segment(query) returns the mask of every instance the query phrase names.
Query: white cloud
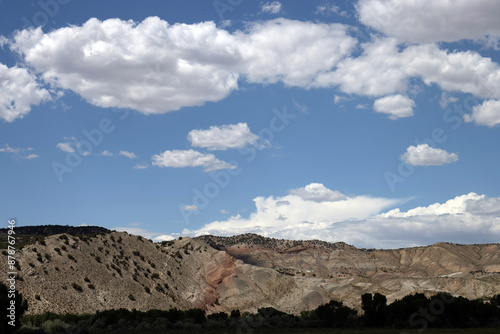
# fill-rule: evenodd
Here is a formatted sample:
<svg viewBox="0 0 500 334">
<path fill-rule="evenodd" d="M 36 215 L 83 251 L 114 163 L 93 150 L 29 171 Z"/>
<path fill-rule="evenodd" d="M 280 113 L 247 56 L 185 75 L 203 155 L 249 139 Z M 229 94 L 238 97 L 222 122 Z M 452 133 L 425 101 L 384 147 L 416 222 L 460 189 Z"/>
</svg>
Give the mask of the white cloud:
<svg viewBox="0 0 500 334">
<path fill-rule="evenodd" d="M 286 85 L 307 87 L 320 72 L 331 70 L 339 60 L 348 55 L 357 42 L 347 34 L 347 27 L 339 24 L 326 24 L 279 19 L 249 24 L 245 30 L 232 33 L 217 27 L 212 21 L 193 24 L 171 24 L 156 17 L 150 17 L 139 23 L 117 19 L 111 19 L 103 21 L 93 18 L 80 26 L 71 26 L 44 33 L 41 28 L 18 31 L 10 43 L 11 49 L 19 53 L 27 64 L 40 74 L 44 81 L 54 86 L 74 91 L 91 104 L 102 107 L 116 107 L 131 108 L 146 114 L 157 114 L 180 109 L 186 106 L 198 106 L 210 101 L 219 101 L 238 88 L 238 79 L 242 74 L 249 82 L 268 83 L 283 81 Z"/>
<path fill-rule="evenodd" d="M 177 24 L 171 25 L 157 17 L 150 17 L 139 23 L 117 19 L 111 19 L 102 21 L 92 18 L 81 26 L 72 26 L 55 30 L 44 34 L 41 28 L 23 30 L 16 33 L 10 48 L 22 54 L 26 62 L 41 74 L 45 81 L 59 87 L 72 90 L 94 105 L 102 107 L 116 107 L 131 108 L 146 114 L 162 113 L 178 109 L 184 106 L 197 106 L 209 101 L 217 101 L 226 97 L 232 90 L 237 89 L 238 74 L 230 68 L 240 57 L 234 45 L 234 40 L 228 32 L 217 28 L 213 22 L 207 22 L 195 24 Z"/>
<path fill-rule="evenodd" d="M 278 14 L 282 9 L 282 5 L 281 3 L 277 1 L 272 1 L 274 2 L 268 2 L 261 4 L 261 12 L 266 13 L 274 14 Z"/>
<path fill-rule="evenodd" d="M 161 167 L 172 167 L 176 168 L 191 167 L 204 167 L 204 172 L 209 172 L 222 169 L 235 169 L 235 166 L 218 159 L 212 154 L 205 154 L 191 149 L 189 150 L 168 150 L 158 155 L 154 155 L 152 158 L 152 164 Z"/>
<path fill-rule="evenodd" d="M 298 196 L 305 200 L 317 202 L 319 203 L 324 202 L 331 202 L 343 200 L 348 199 L 345 195 L 338 191 L 333 191 L 327 188 L 321 183 L 312 183 L 302 188 L 292 189 L 289 192 L 290 194 Z"/>
<path fill-rule="evenodd" d="M 500 124 L 500 100 L 487 100 L 480 105 L 474 106 L 471 114 L 464 115 L 464 120 L 467 122 L 473 122 L 478 125 L 484 125 L 489 127 L 493 127 Z"/>
<path fill-rule="evenodd" d="M 411 165 L 416 166 L 420 166 L 441 165 L 450 163 L 454 162 L 458 160 L 458 155 L 455 153 L 449 153 L 444 150 L 430 147 L 428 144 L 422 144 L 415 146 L 409 146 L 404 154 L 401 156 L 402 160 Z"/>
<path fill-rule="evenodd" d="M 30 112 L 32 106 L 51 100 L 51 96 L 49 92 L 38 84 L 35 76 L 25 68 L 15 67 L 9 68 L 0 62 L 0 118 L 7 122 L 12 122 L 18 118 L 22 118 Z"/>
<path fill-rule="evenodd" d="M 135 154 L 131 152 L 125 151 L 120 151 L 118 154 L 122 156 L 124 156 L 130 159 L 134 159 L 137 158 Z"/>
<path fill-rule="evenodd" d="M 31 160 L 34 159 L 39 158 L 39 155 L 35 154 L 29 154 L 31 155 L 24 156 L 23 159 Z"/>
<path fill-rule="evenodd" d="M 321 5 L 318 5 L 316 8 L 315 14 L 321 14 L 319 15 L 329 16 L 333 14 L 336 14 L 345 17 L 349 17 L 349 14 L 345 11 L 341 11 L 339 7 L 332 4 L 325 4 Z"/>
<path fill-rule="evenodd" d="M 254 23 L 249 25 L 246 32 L 237 32 L 233 35 L 239 42 L 239 47 L 243 60 L 239 67 L 246 80 L 252 83 L 258 83 L 267 84 L 281 81 L 287 86 L 311 87 L 315 81 L 317 76 L 325 72 L 331 71 L 339 61 L 351 53 L 357 42 L 354 38 L 348 36 L 346 26 L 339 24 L 329 24 L 295 21 L 280 18 L 271 21 Z"/>
<path fill-rule="evenodd" d="M 230 212 L 224 209 L 222 209 L 221 208 L 220 213 L 225 214 L 230 214 Z"/>
<path fill-rule="evenodd" d="M 16 147 L 12 147 L 8 144 L 4 144 L 4 146 L 0 148 L 0 153 L 9 153 L 13 155 L 11 156 L 17 158 L 21 159 L 30 160 L 34 159 L 39 158 L 39 155 L 35 154 L 21 155 L 21 154 L 35 150 L 31 147 L 26 148 Z"/>
<path fill-rule="evenodd" d="M 410 78 L 419 78 L 427 85 L 437 84 L 443 91 L 469 93 L 481 98 L 500 99 L 500 66 L 489 58 L 483 57 L 476 52 L 471 51 L 463 52 L 450 52 L 440 49 L 436 44 L 418 45 L 413 45 L 400 50 L 400 46 L 395 38 L 376 38 L 371 42 L 362 44 L 363 51 L 361 55 L 355 58 L 345 58 L 338 63 L 337 70 L 321 73 L 316 77 L 314 83 L 314 87 L 329 87 L 338 85 L 341 91 L 345 93 L 369 96 L 380 96 L 404 93 L 410 90 L 409 83 Z"/>
<path fill-rule="evenodd" d="M 115 227 L 111 229 L 120 232 L 126 232 L 133 235 L 139 235 L 151 240 L 156 239 L 159 234 L 159 233 L 154 231 L 138 227 L 133 227 L 136 226 L 140 226 L 141 224 L 136 225 L 130 224 L 130 226 L 119 227 Z"/>
<path fill-rule="evenodd" d="M 338 85 L 341 91 L 348 94 L 352 94 L 374 96 L 386 95 L 406 91 L 407 85 L 408 75 L 401 63 L 400 55 L 398 49 L 398 42 L 394 39 L 387 38 L 385 39 L 376 39 L 372 42 L 362 44 L 363 49 L 363 53 L 359 56 L 355 58 L 345 58 L 339 62 L 335 71 L 320 73 L 315 80 L 314 86 L 318 87 L 328 87 Z"/>
<path fill-rule="evenodd" d="M 319 203 L 292 195 L 281 197 L 259 197 L 255 199 L 256 209 L 247 219 L 239 215 L 233 216 L 224 221 L 216 221 L 208 224 L 197 230 L 184 230 L 181 234 L 191 236 L 208 234 L 221 235 L 233 235 L 251 232 L 271 237 L 300 240 L 309 239 L 318 239 L 332 242 L 343 241 L 359 247 L 396 248 L 431 244 L 442 241 L 462 243 L 476 243 L 497 242 L 500 237 L 500 198 L 492 198 L 471 193 L 447 201 L 413 209 L 403 212 L 396 208 L 380 215 L 380 211 L 396 204 L 397 200 L 359 196 L 350 197 L 341 201 Z M 277 205 L 287 201 L 286 205 Z"/>
<path fill-rule="evenodd" d="M 465 0 L 450 1 L 446 0 L 423 0 L 419 1 L 397 0 L 360 0 L 357 5 L 360 22 L 389 36 L 396 37 L 400 40 L 412 43 L 450 42 L 465 39 L 479 40 L 487 36 L 494 36 L 498 39 L 500 35 L 500 7 L 496 1 L 486 0 L 477 0 L 473 1 Z"/>
<path fill-rule="evenodd" d="M 113 156 L 113 153 L 106 150 L 105 150 L 99 154 L 97 155 L 106 156 Z"/>
<path fill-rule="evenodd" d="M 180 235 L 181 234 L 174 233 L 173 234 L 167 235 L 159 235 L 154 237 L 153 240 L 153 241 L 158 242 L 167 241 L 171 241 L 177 239 Z"/>
<path fill-rule="evenodd" d="M 193 130 L 189 132 L 188 139 L 193 147 L 199 147 L 206 148 L 209 150 L 221 150 L 242 148 L 248 145 L 252 145 L 256 143 L 259 137 L 251 132 L 246 122 L 237 124 L 217 126 L 212 126 L 207 130 Z"/>
<path fill-rule="evenodd" d="M 5 144 L 4 147 L 0 147 L 0 152 L 13 153 L 18 153 L 22 151 L 24 149 L 20 148 L 11 147 L 7 144 Z"/>
<path fill-rule="evenodd" d="M 238 80 L 244 80 L 250 83 L 269 84 L 281 82 L 285 85 L 306 88 L 319 88 L 338 87 L 341 92 L 379 98 L 390 95 L 407 95 L 412 89 L 411 78 L 421 79 L 426 85 L 437 84 L 443 91 L 469 93 L 484 99 L 500 99 L 500 67 L 496 62 L 473 51 L 461 52 L 443 50 L 436 44 L 403 46 L 397 38 L 374 37 L 370 42 L 362 44 L 361 56 L 350 57 L 358 42 L 348 34 L 349 27 L 344 25 L 297 21 L 280 18 L 273 20 L 248 23 L 245 28 L 231 33 L 210 22 L 194 24 L 171 24 L 156 17 L 150 17 L 138 23 L 116 19 L 101 21 L 92 18 L 81 26 L 72 26 L 55 30 L 45 34 L 40 28 L 18 31 L 9 44 L 42 79 L 56 88 L 70 89 L 92 104 L 102 107 L 118 107 L 131 108 L 146 114 L 167 112 L 187 106 L 198 106 L 210 101 L 219 101 L 238 88 Z M 399 115 L 409 115 L 410 107 L 407 100 L 407 106 L 399 111 Z"/>
<path fill-rule="evenodd" d="M 413 116 L 413 109 L 415 105 L 414 101 L 407 97 L 398 94 L 396 95 L 388 96 L 378 99 L 374 103 L 374 108 L 376 112 L 383 113 L 388 115 L 389 119 L 394 120 L 398 118 L 407 117 Z"/>
<path fill-rule="evenodd" d="M 401 64 L 409 76 L 414 77 L 420 77 L 426 85 L 436 84 L 446 91 L 453 91 L 473 94 L 478 97 L 487 98 L 500 98 L 500 69 L 499 65 L 491 60 L 491 58 L 483 57 L 476 52 L 471 51 L 461 52 L 449 52 L 441 49 L 435 44 L 423 45 L 410 46 L 401 53 Z"/>
<path fill-rule="evenodd" d="M 75 152 L 75 150 L 72 145 L 72 143 L 68 142 L 61 142 L 56 145 L 57 148 L 64 152 L 71 153 Z"/>
<path fill-rule="evenodd" d="M 190 211 L 195 212 L 199 210 L 197 206 L 195 205 L 186 205 L 182 207 L 182 210 L 185 211 Z"/>
<path fill-rule="evenodd" d="M 197 235 L 206 234 L 225 235 L 252 232 L 268 235 L 297 227 L 301 229 L 302 224 L 311 225 L 305 222 L 314 222 L 322 226 L 326 226 L 333 223 L 356 218 L 366 218 L 378 213 L 383 209 L 395 204 L 399 201 L 382 198 L 374 198 L 366 196 L 346 197 L 342 200 L 340 193 L 325 188 L 320 184 L 312 184 L 302 188 L 302 196 L 291 194 L 281 197 L 258 197 L 254 199 L 256 211 L 250 214 L 250 218 L 243 218 L 239 215 L 233 216 L 226 221 L 213 222 L 196 231 L 190 233 Z M 311 230 L 300 236 L 310 240 L 310 233 L 314 234 L 315 230 Z M 328 236 L 324 235 L 318 238 L 323 239 Z"/>
<path fill-rule="evenodd" d="M 149 167 L 148 164 L 138 164 L 140 163 L 136 164 L 136 165 L 132 167 L 135 169 L 147 169 Z"/>
</svg>

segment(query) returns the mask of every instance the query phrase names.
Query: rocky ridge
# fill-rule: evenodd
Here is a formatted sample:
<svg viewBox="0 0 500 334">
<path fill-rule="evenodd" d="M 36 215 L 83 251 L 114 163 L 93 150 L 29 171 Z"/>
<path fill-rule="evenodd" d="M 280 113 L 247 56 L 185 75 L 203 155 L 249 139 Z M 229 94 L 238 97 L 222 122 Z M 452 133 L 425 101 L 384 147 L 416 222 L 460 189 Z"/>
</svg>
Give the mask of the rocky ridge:
<svg viewBox="0 0 500 334">
<path fill-rule="evenodd" d="M 332 299 L 341 300 L 349 306 L 359 308 L 361 295 L 366 292 L 380 292 L 388 297 L 389 302 L 414 292 L 430 294 L 443 291 L 473 299 L 490 297 L 500 292 L 500 244 L 474 245 L 461 245 L 441 243 L 430 246 L 388 250 L 374 250 L 358 249 L 344 243 L 329 243 L 321 241 L 293 241 L 267 238 L 253 234 L 230 237 L 205 236 L 194 238 L 187 238 L 156 244 L 147 239 L 122 232 L 111 232 L 87 235 L 56 234 L 18 250 L 16 256 L 19 265 L 17 286 L 30 303 L 29 313 L 40 313 L 44 311 L 82 313 L 115 308 L 135 309 L 139 310 L 179 308 L 184 309 L 195 307 L 205 309 L 208 313 L 233 310 L 255 312 L 257 308 L 270 306 L 288 313 L 296 313 L 312 309 Z M 0 270 L 7 272 L 6 260 L 0 264 Z"/>
</svg>

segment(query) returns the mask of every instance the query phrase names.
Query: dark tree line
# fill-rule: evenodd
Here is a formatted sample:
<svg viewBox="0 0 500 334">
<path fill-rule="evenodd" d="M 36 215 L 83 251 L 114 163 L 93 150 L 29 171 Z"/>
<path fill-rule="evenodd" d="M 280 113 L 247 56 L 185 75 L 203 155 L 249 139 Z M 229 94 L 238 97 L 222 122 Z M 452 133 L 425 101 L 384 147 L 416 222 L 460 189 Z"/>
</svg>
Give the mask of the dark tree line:
<svg viewBox="0 0 500 334">
<path fill-rule="evenodd" d="M 207 315 L 200 309 L 179 310 L 175 308 L 168 310 L 150 310 L 145 312 L 125 309 L 99 311 L 94 314 L 83 315 L 46 313 L 34 315 L 23 315 L 28 305 L 20 294 L 16 294 L 17 316 L 25 326 L 16 332 L 21 333 L 77 333 L 81 334 L 107 331 L 129 333 L 138 333 L 150 331 L 163 331 L 169 329 L 182 329 L 190 331 L 197 331 L 207 329 L 224 329 L 230 332 L 260 328 L 294 328 L 331 327 L 338 328 L 357 327 L 414 328 L 419 329 L 434 328 L 500 327 L 500 295 L 496 295 L 486 302 L 481 300 L 472 300 L 462 297 L 454 297 L 446 293 L 441 293 L 428 297 L 420 293 L 409 295 L 388 305 L 386 297 L 379 293 L 361 295 L 363 314 L 359 315 L 357 311 L 338 301 L 333 300 L 310 311 L 305 311 L 299 316 L 289 314 L 270 307 L 261 308 L 254 314 L 246 313 L 241 314 L 239 310 L 234 310 L 229 314 L 222 312 Z M 0 282 L 0 308 L 5 319 L 7 315 L 5 311 L 10 303 L 8 297 L 8 288 Z M 2 321 L 0 333 L 10 333 L 20 326 L 5 328 L 6 322 Z"/>
</svg>

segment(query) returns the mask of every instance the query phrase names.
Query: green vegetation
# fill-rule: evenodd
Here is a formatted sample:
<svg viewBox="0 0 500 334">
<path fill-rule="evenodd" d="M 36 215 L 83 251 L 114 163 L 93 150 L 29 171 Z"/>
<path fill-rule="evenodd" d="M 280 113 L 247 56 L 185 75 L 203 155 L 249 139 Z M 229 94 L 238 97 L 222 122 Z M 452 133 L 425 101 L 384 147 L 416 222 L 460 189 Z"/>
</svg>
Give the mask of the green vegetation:
<svg viewBox="0 0 500 334">
<path fill-rule="evenodd" d="M 33 245 L 37 243 L 39 243 L 45 245 L 45 244 L 44 240 L 46 236 L 35 234 L 17 234 L 15 235 L 16 239 L 16 248 L 20 249 L 28 245 Z M 0 249 L 6 249 L 8 248 L 7 237 L 7 233 L 0 233 Z"/>
</svg>

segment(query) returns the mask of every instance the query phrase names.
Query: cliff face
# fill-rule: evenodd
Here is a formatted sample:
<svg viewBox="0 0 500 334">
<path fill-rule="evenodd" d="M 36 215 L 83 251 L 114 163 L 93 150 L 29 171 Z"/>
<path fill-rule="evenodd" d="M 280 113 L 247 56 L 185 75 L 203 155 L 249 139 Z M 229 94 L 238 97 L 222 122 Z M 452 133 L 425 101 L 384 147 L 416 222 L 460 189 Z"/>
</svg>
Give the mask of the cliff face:
<svg viewBox="0 0 500 334">
<path fill-rule="evenodd" d="M 251 234 L 227 238 L 207 236 L 192 239 L 186 238 L 161 245 L 140 237 L 118 232 L 110 232 L 91 237 L 62 234 L 47 236 L 43 242 L 38 241 L 17 251 L 16 257 L 20 267 L 17 287 L 30 302 L 28 313 L 38 313 L 47 311 L 83 313 L 115 308 L 122 308 L 142 310 L 199 307 L 211 312 L 228 311 L 233 309 L 254 312 L 261 307 L 271 306 L 286 312 L 293 313 L 315 308 L 331 299 L 337 299 L 352 307 L 360 307 L 360 295 L 368 291 L 384 293 L 390 301 L 416 291 L 431 294 L 441 290 L 471 298 L 485 298 L 500 293 L 500 244 L 466 246 L 441 243 L 432 246 L 392 250 L 364 250 L 342 243 L 333 244 L 319 241 L 294 241 L 270 239 Z M 7 272 L 6 261 L 1 261 L 0 270 Z"/>
</svg>

